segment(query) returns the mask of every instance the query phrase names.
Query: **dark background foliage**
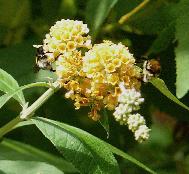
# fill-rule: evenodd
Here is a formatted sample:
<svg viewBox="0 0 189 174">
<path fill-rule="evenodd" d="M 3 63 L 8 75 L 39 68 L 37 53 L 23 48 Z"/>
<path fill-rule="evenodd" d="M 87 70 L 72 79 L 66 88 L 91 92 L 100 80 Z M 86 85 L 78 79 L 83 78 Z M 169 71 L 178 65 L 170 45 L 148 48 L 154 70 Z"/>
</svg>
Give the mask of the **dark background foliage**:
<svg viewBox="0 0 189 174">
<path fill-rule="evenodd" d="M 0 0 L 0 67 L 12 75 L 22 85 L 33 82 L 40 81 L 47 81 L 49 76 L 54 77 L 51 73 L 42 70 L 38 73 L 34 73 L 33 68 L 35 61 L 35 49 L 31 46 L 34 44 L 40 44 L 51 26 L 58 20 L 65 18 L 79 20 L 83 20 L 90 28 L 91 34 L 93 37 L 93 42 L 98 43 L 105 39 L 113 40 L 116 43 L 121 42 L 129 47 L 130 50 L 139 60 L 141 56 L 147 55 L 151 58 L 159 58 L 162 66 L 162 69 L 160 77 L 164 80 L 171 92 L 181 98 L 186 105 L 189 101 L 189 96 L 187 93 L 189 86 L 189 19 L 189 3 L 185 0 L 152 0 L 142 9 L 137 13 L 130 17 L 128 21 L 121 25 L 117 22 L 121 17 L 130 11 L 143 1 L 139 0 L 44 0 Z M 189 174 L 189 113 L 165 97 L 150 84 L 144 84 L 142 87 L 142 94 L 145 99 L 145 103 L 142 107 L 141 111 L 147 120 L 147 123 L 152 130 L 150 139 L 146 143 L 138 144 L 134 141 L 133 135 L 129 132 L 126 126 L 121 126 L 116 123 L 112 117 L 112 113 L 108 113 L 110 128 L 110 135 L 108 139 L 106 132 L 98 122 L 94 122 L 87 116 L 88 108 L 84 108 L 77 111 L 74 108 L 72 102 L 64 99 L 64 90 L 60 90 L 51 98 L 37 111 L 36 115 L 42 116 L 70 124 L 85 130 L 98 137 L 121 149 L 161 174 Z M 39 148 L 53 153 L 59 155 L 50 142 L 44 138 L 40 132 L 33 126 L 28 126 L 16 130 L 8 134 L 7 137 L 24 142 Z M 19 106 L 14 100 L 10 100 L 0 111 L 0 125 L 4 124 L 16 116 L 21 111 Z M 147 173 L 129 162 L 118 157 L 120 168 L 123 174 Z M 37 99 L 44 91 L 44 89 L 33 89 L 25 91 L 27 100 L 31 103 Z"/>
</svg>

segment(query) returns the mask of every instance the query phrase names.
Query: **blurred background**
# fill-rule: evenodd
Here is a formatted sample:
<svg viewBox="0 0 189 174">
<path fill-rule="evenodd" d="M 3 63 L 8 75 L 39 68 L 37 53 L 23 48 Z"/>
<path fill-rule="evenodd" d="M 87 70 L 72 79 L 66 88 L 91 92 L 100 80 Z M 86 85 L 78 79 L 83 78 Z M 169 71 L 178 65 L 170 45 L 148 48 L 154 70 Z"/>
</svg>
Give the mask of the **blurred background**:
<svg viewBox="0 0 189 174">
<path fill-rule="evenodd" d="M 116 43 L 121 42 L 127 46 L 137 59 L 146 55 L 150 58 L 160 59 L 162 68 L 160 77 L 164 80 L 171 92 L 175 95 L 176 91 L 175 83 L 176 79 L 175 50 L 174 49 L 178 43 L 175 37 L 175 18 L 179 10 L 177 0 L 151 0 L 148 4 L 122 24 L 118 23 L 119 19 L 142 2 L 141 0 L 81 0 L 0 0 L 0 67 L 9 73 L 22 85 L 33 82 L 40 81 L 48 81 L 47 77 L 54 77 L 52 73 L 42 70 L 35 74 L 33 67 L 35 63 L 35 51 L 34 44 L 41 44 L 46 33 L 48 33 L 50 26 L 60 19 L 70 19 L 81 20 L 88 24 L 93 38 L 93 43 L 99 43 L 103 40 L 111 40 Z M 72 101 L 65 100 L 64 95 L 65 90 L 60 90 L 52 97 L 37 111 L 36 115 L 61 121 L 82 129 L 104 140 L 121 149 L 149 167 L 162 174 L 189 174 L 189 115 L 187 111 L 175 104 L 164 96 L 150 84 L 142 84 L 142 94 L 145 99 L 141 112 L 147 121 L 147 125 L 152 129 L 149 141 L 142 144 L 136 143 L 133 136 L 126 126 L 120 126 L 113 118 L 111 112 L 107 113 L 109 117 L 110 134 L 108 139 L 107 134 L 103 127 L 97 122 L 92 121 L 87 115 L 89 108 L 83 108 L 79 110 L 75 111 Z M 23 142 L 53 153 L 59 155 L 51 143 L 43 137 L 41 133 L 33 126 L 28 126 L 16 130 L 8 134 L 7 137 L 13 139 Z M 0 125 L 4 124 L 16 116 L 20 111 L 20 107 L 12 98 L 0 111 Z M 121 170 L 123 174 L 145 174 L 146 172 L 127 161 L 117 157 Z M 30 104 L 38 98 L 46 89 L 31 89 L 25 91 L 26 97 Z M 187 94 L 180 100 L 185 103 L 189 103 L 189 95 Z M 111 4 L 111 8 L 106 8 Z"/>
</svg>

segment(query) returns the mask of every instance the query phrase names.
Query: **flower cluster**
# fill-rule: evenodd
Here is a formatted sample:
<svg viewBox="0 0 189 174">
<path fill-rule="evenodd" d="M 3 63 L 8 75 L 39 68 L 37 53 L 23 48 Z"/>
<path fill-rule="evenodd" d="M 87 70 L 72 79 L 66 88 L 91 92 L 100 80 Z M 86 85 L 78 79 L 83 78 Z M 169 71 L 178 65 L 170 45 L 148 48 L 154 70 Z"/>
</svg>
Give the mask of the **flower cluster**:
<svg viewBox="0 0 189 174">
<path fill-rule="evenodd" d="M 115 119 L 121 123 L 119 124 L 127 124 L 130 130 L 134 132 L 136 140 L 140 141 L 147 139 L 147 135 L 149 131 L 145 126 L 145 120 L 138 114 L 133 114 L 133 111 L 137 111 L 139 109 L 139 105 L 143 102 L 139 92 L 141 84 L 141 74 L 142 70 L 135 63 L 135 59 L 126 46 L 120 43 L 116 44 L 110 41 L 104 41 L 103 43 L 92 45 L 91 42 L 91 38 L 88 34 L 89 30 L 86 25 L 81 21 L 65 20 L 63 19 L 50 28 L 50 32 L 46 36 L 42 45 L 45 56 L 50 65 L 52 65 L 58 78 L 57 80 L 60 86 L 67 90 L 65 97 L 73 100 L 76 109 L 78 109 L 82 106 L 90 106 L 91 110 L 89 116 L 96 121 L 100 119 L 99 111 L 105 108 L 109 110 L 115 110 L 114 115 Z"/>
<path fill-rule="evenodd" d="M 115 112 L 113 114 L 116 120 L 117 121 L 122 125 L 128 125 L 128 127 L 134 134 L 136 140 L 140 142 L 144 141 L 144 140 L 148 139 L 150 130 L 145 124 L 145 119 L 138 113 L 133 113 L 140 109 L 140 105 L 143 101 L 144 103 L 144 98 L 142 98 L 140 92 L 136 91 L 137 90 L 133 88 L 131 89 L 126 89 L 124 85 L 124 83 L 120 83 L 121 94 L 119 95 L 118 99 L 119 105 L 115 108 Z"/>
<path fill-rule="evenodd" d="M 87 34 L 89 31 L 86 24 L 85 23 L 84 25 L 82 21 L 66 20 L 62 19 L 61 21 L 57 21 L 55 25 L 50 28 L 50 33 L 48 34 L 46 34 L 46 38 L 44 40 L 43 45 L 44 51 L 48 53 L 48 52 L 53 53 L 59 54 L 63 54 L 66 52 L 74 51 L 75 50 L 79 48 L 91 48 L 91 37 L 88 35 Z"/>
</svg>

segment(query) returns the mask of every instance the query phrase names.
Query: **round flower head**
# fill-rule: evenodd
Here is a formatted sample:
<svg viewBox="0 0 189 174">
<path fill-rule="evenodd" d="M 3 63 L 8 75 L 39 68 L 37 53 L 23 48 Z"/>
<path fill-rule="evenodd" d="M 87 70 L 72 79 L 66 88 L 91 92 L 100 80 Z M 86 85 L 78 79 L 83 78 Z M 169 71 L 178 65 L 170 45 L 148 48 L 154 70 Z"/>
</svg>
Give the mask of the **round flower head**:
<svg viewBox="0 0 189 174">
<path fill-rule="evenodd" d="M 89 35 L 87 35 L 89 31 L 86 24 L 84 24 L 82 23 L 84 22 L 75 20 L 77 21 L 66 19 L 68 20 L 62 19 L 61 21 L 57 21 L 55 25 L 50 28 L 50 33 L 46 35 L 46 37 L 44 40 L 44 45 L 43 43 L 44 51 L 47 52 L 57 52 L 60 54 L 64 54 L 62 53 L 73 51 L 79 48 L 91 48 L 91 39 Z"/>
<path fill-rule="evenodd" d="M 119 44 L 115 44 L 110 41 L 104 41 L 103 43 L 94 45 L 88 52 L 86 52 L 83 58 L 83 69 L 82 69 L 86 76 L 91 81 L 90 92 L 91 97 L 97 100 L 100 105 L 104 105 L 107 109 L 112 110 L 116 108 L 119 93 L 120 89 L 119 87 L 119 83 L 122 82 L 129 88 L 139 88 L 141 83 L 139 79 L 140 75 L 141 69 L 135 66 L 135 60 L 133 56 L 129 51 L 127 47 L 126 47 L 120 43 Z"/>
<path fill-rule="evenodd" d="M 104 41 L 104 43 L 94 45 L 92 49 L 87 52 L 86 53 L 83 59 L 83 70 L 88 78 L 93 78 L 95 82 L 100 83 L 104 83 L 109 84 L 114 86 L 119 84 L 122 81 L 124 81 L 126 85 L 130 88 L 134 86 L 135 87 L 141 86 L 140 85 L 140 81 L 136 79 L 139 78 L 140 74 L 140 69 L 134 65 L 135 61 L 134 57 L 133 56 L 129 51 L 127 47 L 126 47 L 120 43 L 119 44 L 115 44 L 110 41 Z"/>
</svg>

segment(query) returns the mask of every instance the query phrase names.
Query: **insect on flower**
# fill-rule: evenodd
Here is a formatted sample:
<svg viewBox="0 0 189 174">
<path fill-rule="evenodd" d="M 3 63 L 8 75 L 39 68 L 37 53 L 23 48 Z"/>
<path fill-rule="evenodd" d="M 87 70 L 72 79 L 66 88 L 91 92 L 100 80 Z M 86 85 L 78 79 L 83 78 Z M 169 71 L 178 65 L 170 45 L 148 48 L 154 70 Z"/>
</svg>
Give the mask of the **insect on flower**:
<svg viewBox="0 0 189 174">
<path fill-rule="evenodd" d="M 141 67 L 142 67 L 143 70 L 142 75 L 142 79 L 140 79 L 144 82 L 148 82 L 152 77 L 156 77 L 159 76 L 161 69 L 161 67 L 159 59 L 148 59 L 148 57 L 147 56 L 143 56 L 137 60 L 136 63 L 140 65 L 142 63 Z"/>
<path fill-rule="evenodd" d="M 45 53 L 43 49 L 43 46 L 41 45 L 35 45 L 33 46 L 37 48 L 36 58 L 36 62 L 34 67 L 36 72 L 38 72 L 40 69 L 53 71 L 54 73 L 54 71 L 52 67 L 52 63 L 48 61 L 47 55 Z"/>
<path fill-rule="evenodd" d="M 144 82 L 148 82 L 152 77 L 156 77 L 159 76 L 161 68 L 160 61 L 157 59 L 152 59 L 144 61 L 143 68 L 143 80 Z"/>
</svg>

